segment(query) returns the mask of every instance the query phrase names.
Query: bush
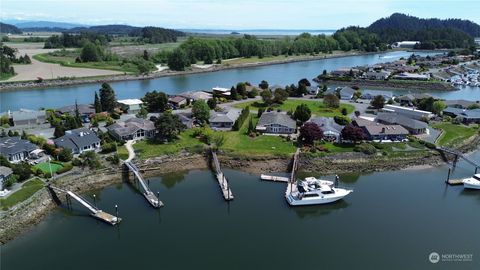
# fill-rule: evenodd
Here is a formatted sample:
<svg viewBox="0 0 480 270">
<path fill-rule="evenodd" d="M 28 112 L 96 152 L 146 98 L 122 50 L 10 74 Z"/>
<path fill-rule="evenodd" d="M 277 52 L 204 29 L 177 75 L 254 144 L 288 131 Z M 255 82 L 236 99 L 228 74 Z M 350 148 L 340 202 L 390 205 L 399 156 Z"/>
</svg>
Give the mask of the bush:
<svg viewBox="0 0 480 270">
<path fill-rule="evenodd" d="M 344 126 L 345 126 L 349 124 L 350 124 L 351 120 L 351 119 L 345 116 L 334 116 L 334 121 L 338 124 Z"/>
<path fill-rule="evenodd" d="M 372 155 L 376 153 L 377 149 L 371 144 L 366 143 L 362 143 L 362 144 L 355 146 L 354 151 L 359 152 L 361 152 L 368 155 Z"/>
<path fill-rule="evenodd" d="M 73 167 L 72 163 L 63 163 L 62 166 L 64 166 L 55 173 L 60 174 L 70 171 Z"/>
<path fill-rule="evenodd" d="M 113 155 L 108 157 L 105 159 L 115 165 L 118 165 L 120 163 L 120 159 L 118 155 L 119 154 L 115 154 Z"/>
<path fill-rule="evenodd" d="M 81 166 L 82 164 L 81 160 L 77 158 L 74 158 L 71 163 L 73 166 Z"/>
<path fill-rule="evenodd" d="M 249 105 L 242 110 L 240 115 L 233 125 L 232 130 L 237 131 L 242 127 L 245 121 L 248 117 L 250 113 L 250 110 Z"/>
<path fill-rule="evenodd" d="M 104 143 L 101 148 L 102 148 L 101 153 L 105 154 L 107 153 L 116 152 L 117 150 L 117 146 L 115 142 L 110 142 L 112 143 Z"/>
</svg>

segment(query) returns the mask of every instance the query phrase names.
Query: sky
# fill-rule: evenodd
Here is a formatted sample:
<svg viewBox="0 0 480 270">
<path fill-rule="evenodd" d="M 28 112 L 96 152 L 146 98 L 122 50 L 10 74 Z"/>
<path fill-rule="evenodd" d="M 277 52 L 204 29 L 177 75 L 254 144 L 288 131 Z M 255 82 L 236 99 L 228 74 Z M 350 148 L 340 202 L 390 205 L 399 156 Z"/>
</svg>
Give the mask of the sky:
<svg viewBox="0 0 480 270">
<path fill-rule="evenodd" d="M 13 19 L 58 21 L 91 25 L 106 24 L 127 24 L 139 26 L 144 26 L 148 25 L 181 29 L 189 28 L 194 29 L 321 29 L 337 29 L 350 25 L 367 26 L 378 18 L 385 17 L 397 12 L 425 18 L 455 18 L 468 19 L 480 24 L 480 0 L 474 0 L 316 0 L 166 0 L 0 0 L 0 14 L 1 20 Z"/>
</svg>

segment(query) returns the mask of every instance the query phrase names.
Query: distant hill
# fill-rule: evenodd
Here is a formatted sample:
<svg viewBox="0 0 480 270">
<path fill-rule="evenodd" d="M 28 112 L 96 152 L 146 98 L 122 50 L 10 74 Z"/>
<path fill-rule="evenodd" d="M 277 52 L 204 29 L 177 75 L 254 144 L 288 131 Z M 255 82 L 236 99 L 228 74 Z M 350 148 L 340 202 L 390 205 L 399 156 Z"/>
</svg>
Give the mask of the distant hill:
<svg viewBox="0 0 480 270">
<path fill-rule="evenodd" d="M 98 25 L 100 26 L 80 27 L 76 27 L 68 30 L 69 33 L 90 32 L 99 34 L 118 35 L 131 35 L 132 32 L 139 31 L 143 28 L 139 27 L 132 26 L 126 25 Z"/>
<path fill-rule="evenodd" d="M 86 25 L 75 23 L 60 22 L 44 21 L 22 21 L 14 20 L 9 23 L 11 23 L 21 29 L 27 28 L 31 29 L 38 28 L 56 28 L 69 29 L 77 27 L 82 27 L 86 26 Z"/>
<path fill-rule="evenodd" d="M 20 34 L 23 32 L 15 26 L 10 24 L 2 23 L 0 21 L 0 33 L 5 34 L 9 33 L 12 34 Z"/>
<path fill-rule="evenodd" d="M 379 33 L 393 29 L 400 31 L 404 30 L 413 31 L 418 31 L 430 29 L 447 29 L 447 28 L 459 30 L 464 32 L 472 37 L 480 37 L 480 25 L 468 20 L 454 19 L 449 19 L 443 20 L 434 18 L 428 19 L 424 19 L 399 13 L 394 13 L 389 17 L 380 19 L 371 24 L 368 28 L 368 30 Z"/>
</svg>

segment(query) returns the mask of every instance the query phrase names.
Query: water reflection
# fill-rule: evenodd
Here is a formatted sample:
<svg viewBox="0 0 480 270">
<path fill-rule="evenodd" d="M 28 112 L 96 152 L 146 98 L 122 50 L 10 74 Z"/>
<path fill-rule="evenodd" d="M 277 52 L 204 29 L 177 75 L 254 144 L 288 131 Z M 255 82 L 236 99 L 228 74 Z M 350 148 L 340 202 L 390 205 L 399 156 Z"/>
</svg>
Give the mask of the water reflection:
<svg viewBox="0 0 480 270">
<path fill-rule="evenodd" d="M 318 217 L 323 216 L 325 216 L 338 210 L 347 208 L 350 204 L 344 200 L 339 200 L 339 201 L 329 204 L 318 205 L 306 206 L 294 207 L 292 208 L 293 210 L 300 219 L 306 219 Z"/>
<path fill-rule="evenodd" d="M 181 182 L 187 178 L 185 177 L 188 173 L 188 171 L 181 171 L 179 172 L 175 172 L 161 175 L 161 183 L 168 189 L 175 187 L 175 185 Z"/>
</svg>

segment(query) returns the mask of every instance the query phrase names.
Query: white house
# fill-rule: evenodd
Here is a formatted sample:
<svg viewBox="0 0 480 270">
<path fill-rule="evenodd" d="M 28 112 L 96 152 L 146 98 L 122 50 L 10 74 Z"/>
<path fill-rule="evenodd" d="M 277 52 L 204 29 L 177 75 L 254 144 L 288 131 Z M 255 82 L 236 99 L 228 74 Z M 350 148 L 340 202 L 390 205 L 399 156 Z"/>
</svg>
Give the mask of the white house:
<svg viewBox="0 0 480 270">
<path fill-rule="evenodd" d="M 410 118 L 418 120 L 422 120 L 422 118 L 426 118 L 429 119 L 435 116 L 434 115 L 434 114 L 430 112 L 416 109 L 415 108 L 405 107 L 394 105 L 385 105 L 382 111 L 387 112 L 391 112 L 399 114 L 397 115 L 402 115 Z"/>
<path fill-rule="evenodd" d="M 118 100 L 117 102 L 118 104 L 122 109 L 122 110 L 127 111 L 128 114 L 136 114 L 141 111 L 141 106 L 143 103 L 144 102 L 139 99 L 126 99 L 122 100 Z"/>
<path fill-rule="evenodd" d="M 256 127 L 256 130 L 263 133 L 282 134 L 292 134 L 296 132 L 296 122 L 289 116 L 285 114 L 276 112 L 266 112 L 261 115 Z"/>
</svg>

